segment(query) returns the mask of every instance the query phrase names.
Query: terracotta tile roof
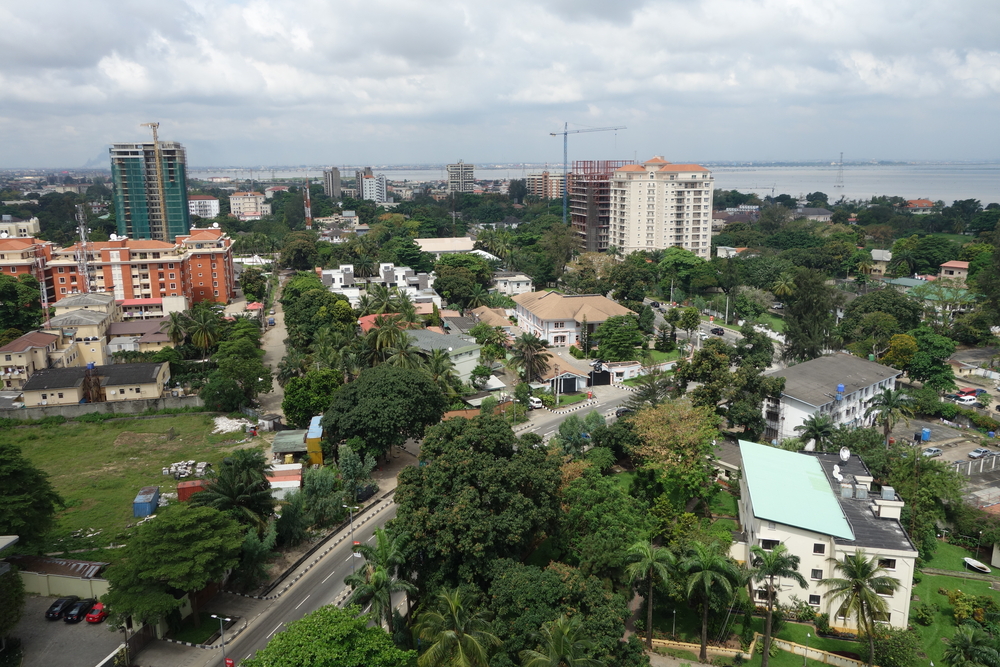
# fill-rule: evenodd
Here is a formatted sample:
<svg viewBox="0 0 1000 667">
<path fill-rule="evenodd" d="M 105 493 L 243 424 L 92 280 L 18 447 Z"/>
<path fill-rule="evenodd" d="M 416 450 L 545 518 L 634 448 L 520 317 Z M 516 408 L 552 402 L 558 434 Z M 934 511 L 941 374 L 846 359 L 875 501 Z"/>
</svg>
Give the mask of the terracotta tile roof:
<svg viewBox="0 0 1000 667">
<path fill-rule="evenodd" d="M 525 292 L 514 296 L 513 300 L 541 320 L 573 320 L 580 323 L 585 316 L 589 323 L 601 323 L 611 317 L 636 313 L 601 295 L 564 295 L 554 292 Z"/>
<path fill-rule="evenodd" d="M 917 199 L 913 200 L 907 200 L 907 208 L 930 208 L 935 205 L 933 201 L 926 199 Z"/>
<path fill-rule="evenodd" d="M 29 240 L 21 239 L 4 239 L 0 241 L 0 250 L 11 251 L 17 251 L 31 248 L 34 244 L 34 239 Z"/>
<path fill-rule="evenodd" d="M 689 171 L 708 172 L 709 170 L 702 166 L 695 164 L 669 164 L 660 168 L 659 171 L 664 172 L 685 172 Z"/>
<path fill-rule="evenodd" d="M 630 165 L 626 165 L 616 170 L 617 171 L 640 172 L 646 172 L 645 168 L 641 165 L 632 164 Z"/>
<path fill-rule="evenodd" d="M 950 261 L 939 265 L 943 268 L 969 269 L 969 262 L 959 261 Z"/>
<path fill-rule="evenodd" d="M 644 165 L 651 164 L 669 164 L 669 162 L 665 160 L 660 156 L 655 156 L 647 161 L 643 163 Z"/>
<path fill-rule="evenodd" d="M 8 344 L 0 348 L 0 352 L 7 353 L 20 353 L 32 348 L 46 347 L 59 339 L 58 335 L 39 332 L 32 332 L 22 336 Z"/>
</svg>

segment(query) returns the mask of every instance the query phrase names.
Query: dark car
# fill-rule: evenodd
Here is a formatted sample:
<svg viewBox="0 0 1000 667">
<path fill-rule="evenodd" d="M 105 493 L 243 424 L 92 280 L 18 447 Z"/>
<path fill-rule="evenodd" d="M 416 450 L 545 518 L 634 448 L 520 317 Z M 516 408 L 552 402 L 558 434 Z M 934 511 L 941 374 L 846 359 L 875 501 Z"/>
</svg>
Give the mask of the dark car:
<svg viewBox="0 0 1000 667">
<path fill-rule="evenodd" d="M 660 302 L 656 301 L 651 301 L 649 305 L 653 308 L 660 308 Z"/>
<path fill-rule="evenodd" d="M 45 613 L 45 617 L 50 620 L 58 620 L 63 617 L 63 616 L 70 606 L 79 601 L 79 596 L 67 596 L 56 600 Z"/>
<path fill-rule="evenodd" d="M 710 329 L 710 333 L 717 336 L 723 336 L 725 332 L 723 328 L 721 327 L 715 327 Z"/>
<path fill-rule="evenodd" d="M 98 601 L 95 599 L 81 599 L 71 605 L 64 613 L 63 620 L 68 623 L 77 623 L 83 620 Z"/>
<path fill-rule="evenodd" d="M 632 413 L 632 410 L 626 407 L 619 407 L 615 412 L 616 418 L 620 418 L 628 414 Z"/>
</svg>

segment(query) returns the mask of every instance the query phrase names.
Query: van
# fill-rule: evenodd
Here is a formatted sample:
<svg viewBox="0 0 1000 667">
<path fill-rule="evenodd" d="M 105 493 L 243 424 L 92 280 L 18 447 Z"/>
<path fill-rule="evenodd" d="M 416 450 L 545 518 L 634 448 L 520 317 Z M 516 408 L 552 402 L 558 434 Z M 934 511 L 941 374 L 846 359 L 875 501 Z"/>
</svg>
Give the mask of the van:
<svg viewBox="0 0 1000 667">
<path fill-rule="evenodd" d="M 541 399 L 537 397 L 529 397 L 528 401 L 528 405 L 529 409 L 541 409 L 543 406 Z"/>
<path fill-rule="evenodd" d="M 954 400 L 957 405 L 970 406 L 977 402 L 977 397 L 973 395 L 968 395 L 964 396 L 960 396 Z"/>
</svg>

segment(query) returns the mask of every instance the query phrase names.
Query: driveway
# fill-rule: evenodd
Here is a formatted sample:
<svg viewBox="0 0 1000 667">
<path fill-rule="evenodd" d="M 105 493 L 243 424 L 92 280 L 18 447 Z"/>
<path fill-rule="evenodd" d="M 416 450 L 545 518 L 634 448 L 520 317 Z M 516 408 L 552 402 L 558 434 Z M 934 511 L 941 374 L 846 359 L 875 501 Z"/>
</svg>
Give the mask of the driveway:
<svg viewBox="0 0 1000 667">
<path fill-rule="evenodd" d="M 265 318 L 272 316 L 275 320 L 275 326 L 266 328 L 262 340 L 262 347 L 264 351 L 263 363 L 276 372 L 279 363 L 285 354 L 286 350 L 285 341 L 287 334 L 282 307 L 276 298 L 273 305 L 275 312 L 274 316 L 265 314 Z M 273 385 L 273 391 L 259 396 L 258 400 L 263 414 L 274 413 L 283 415 L 282 406 L 284 395 L 283 388 L 274 380 Z M 281 286 L 288 280 L 282 275 Z"/>
<path fill-rule="evenodd" d="M 21 640 L 24 658 L 23 667 L 51 667 L 55 665 L 74 665 L 89 666 L 97 664 L 114 651 L 123 642 L 123 633 L 112 630 L 107 623 L 91 624 L 84 622 L 69 624 L 62 621 L 49 621 L 43 616 L 56 597 L 28 596 L 24 616 L 11 634 Z"/>
</svg>

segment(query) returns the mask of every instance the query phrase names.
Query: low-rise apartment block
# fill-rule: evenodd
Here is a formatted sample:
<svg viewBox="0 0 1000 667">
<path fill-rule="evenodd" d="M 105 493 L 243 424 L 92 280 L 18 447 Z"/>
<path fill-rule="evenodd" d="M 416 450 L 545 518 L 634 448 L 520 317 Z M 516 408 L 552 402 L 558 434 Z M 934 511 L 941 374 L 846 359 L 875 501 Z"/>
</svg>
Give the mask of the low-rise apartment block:
<svg viewBox="0 0 1000 667">
<path fill-rule="evenodd" d="M 161 398 L 167 390 L 170 377 L 169 362 L 102 365 L 90 365 L 82 367 L 58 368 L 42 370 L 34 374 L 23 386 L 23 403 L 28 407 L 51 405 L 74 405 L 82 403 L 152 399 Z"/>
<path fill-rule="evenodd" d="M 230 198 L 230 214 L 242 220 L 257 220 L 264 216 L 271 214 L 271 204 L 267 203 L 265 195 L 258 192 L 235 192 Z"/>
<path fill-rule="evenodd" d="M 0 238 L 10 238 L 8 237 L 20 238 L 33 237 L 40 233 L 40 222 L 37 217 L 33 217 L 27 220 L 22 219 L 6 214 L 0 215 Z"/>
<path fill-rule="evenodd" d="M 532 291 L 532 280 L 530 276 L 520 272 L 504 272 L 501 271 L 493 273 L 494 288 L 498 293 L 512 297 L 516 295 Z"/>
<path fill-rule="evenodd" d="M 431 275 L 424 273 L 417 273 L 409 267 L 397 267 L 391 263 L 381 263 L 377 275 L 365 277 L 359 276 L 355 271 L 355 267 L 349 264 L 341 265 L 336 269 L 323 269 L 318 271 L 321 280 L 332 292 L 342 294 L 350 301 L 352 307 L 357 307 L 363 295 L 367 294 L 371 284 L 397 289 L 408 296 L 413 304 L 427 303 L 442 306 L 441 298 L 433 289 Z"/>
<path fill-rule="evenodd" d="M 189 214 L 196 215 L 202 218 L 214 218 L 219 216 L 220 212 L 220 203 L 218 198 L 206 195 L 188 195 L 188 202 Z"/>
</svg>

